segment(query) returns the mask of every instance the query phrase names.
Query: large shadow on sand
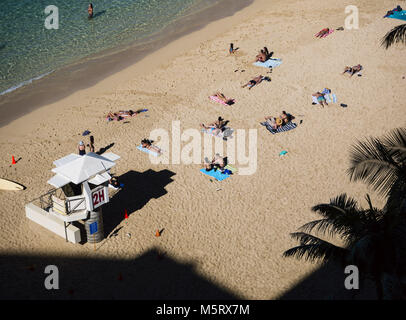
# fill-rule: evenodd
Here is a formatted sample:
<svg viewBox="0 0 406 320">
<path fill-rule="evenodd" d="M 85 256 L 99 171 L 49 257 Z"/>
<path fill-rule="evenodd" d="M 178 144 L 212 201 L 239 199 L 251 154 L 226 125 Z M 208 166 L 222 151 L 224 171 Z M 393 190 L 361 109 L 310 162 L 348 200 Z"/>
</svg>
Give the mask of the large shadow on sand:
<svg viewBox="0 0 406 320">
<path fill-rule="evenodd" d="M 21 255 L 0 255 L 0 300 L 15 299 L 72 299 L 76 300 L 93 299 L 119 300 L 136 299 L 149 299 L 153 300 L 164 299 L 238 299 L 237 295 L 203 277 L 196 272 L 194 264 L 179 262 L 169 256 L 158 258 L 159 249 L 153 248 L 140 256 L 128 260 L 103 258 L 99 259 L 89 257 Z M 44 284 L 45 278 L 49 275 L 44 273 L 46 265 L 54 265 L 58 267 L 59 275 L 59 290 L 46 290 Z"/>
<path fill-rule="evenodd" d="M 152 199 L 157 199 L 167 194 L 165 187 L 173 181 L 174 172 L 167 170 L 155 171 L 150 169 L 144 172 L 130 171 L 118 177 L 119 182 L 124 184 L 124 187 L 111 198 L 109 203 L 105 204 L 103 207 L 103 214 L 105 237 L 109 234 L 123 221 L 125 210 L 126 210 L 129 216 L 142 208 Z"/>
<path fill-rule="evenodd" d="M 377 297 L 374 285 L 370 280 L 366 280 L 364 283 L 360 283 L 360 290 L 349 290 L 345 289 L 344 282 L 348 274 L 344 274 L 344 268 L 337 263 L 331 262 L 321 266 L 312 273 L 301 280 L 278 297 L 275 299 L 282 300 L 376 300 Z"/>
</svg>

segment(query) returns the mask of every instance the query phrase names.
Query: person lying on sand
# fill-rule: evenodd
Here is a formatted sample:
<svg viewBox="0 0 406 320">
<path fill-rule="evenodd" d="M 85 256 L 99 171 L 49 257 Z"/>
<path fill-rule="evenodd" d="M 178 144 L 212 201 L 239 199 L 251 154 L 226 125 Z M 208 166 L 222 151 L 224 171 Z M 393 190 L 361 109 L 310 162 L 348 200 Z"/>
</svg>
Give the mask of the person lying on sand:
<svg viewBox="0 0 406 320">
<path fill-rule="evenodd" d="M 325 28 L 323 29 L 316 34 L 315 36 L 319 38 L 323 38 L 322 37 L 330 32 L 330 29 L 329 28 Z"/>
<path fill-rule="evenodd" d="M 134 112 L 133 110 L 121 110 L 117 112 L 109 112 L 106 118 L 107 118 L 108 121 L 110 121 L 114 120 L 119 121 L 126 117 L 132 117 L 142 112 L 142 110 L 138 110 Z"/>
<path fill-rule="evenodd" d="M 246 88 L 244 87 L 248 86 L 249 90 L 256 85 L 260 83 L 264 80 L 270 81 L 272 80 L 268 77 L 265 77 L 261 75 L 260 75 L 249 81 L 249 82 L 242 86 L 242 88 Z"/>
<path fill-rule="evenodd" d="M 271 128 L 275 130 L 283 126 L 283 121 L 280 117 L 276 118 L 271 116 L 267 116 L 266 118 L 265 116 L 266 123 L 264 124 L 267 124 L 271 126 Z"/>
<path fill-rule="evenodd" d="M 212 95 L 218 98 L 224 102 L 225 103 L 229 105 L 233 104 L 235 100 L 226 98 L 224 94 L 219 92 L 217 92 Z"/>
<path fill-rule="evenodd" d="M 208 125 L 207 126 L 202 123 L 200 125 L 201 128 L 209 131 L 211 134 L 216 135 L 217 135 L 222 132 L 224 127 L 226 123 L 222 117 L 220 116 L 215 122 Z"/>
<path fill-rule="evenodd" d="M 162 151 L 159 147 L 155 146 L 152 145 L 153 141 L 152 141 L 148 139 L 144 138 L 145 139 L 141 140 L 141 144 L 142 148 L 145 148 L 156 153 L 161 154 L 162 152 Z"/>
<path fill-rule="evenodd" d="M 322 104 L 323 108 L 325 103 L 326 107 L 328 105 L 325 98 L 323 94 L 319 92 L 317 92 L 311 95 L 317 97 L 317 100 L 321 106 Z"/>
<path fill-rule="evenodd" d="M 351 78 L 355 73 L 359 72 L 364 68 L 359 64 L 357 65 L 352 67 L 346 66 L 343 73 L 342 74 L 348 73 L 348 75 L 349 73 Z"/>
<path fill-rule="evenodd" d="M 206 156 L 205 160 L 206 162 L 205 167 L 206 171 L 209 171 L 213 169 L 219 169 L 222 171 L 226 168 L 224 167 L 228 164 L 225 162 L 227 162 L 225 157 L 222 157 L 218 154 L 216 154 L 210 163 L 207 158 Z"/>
</svg>

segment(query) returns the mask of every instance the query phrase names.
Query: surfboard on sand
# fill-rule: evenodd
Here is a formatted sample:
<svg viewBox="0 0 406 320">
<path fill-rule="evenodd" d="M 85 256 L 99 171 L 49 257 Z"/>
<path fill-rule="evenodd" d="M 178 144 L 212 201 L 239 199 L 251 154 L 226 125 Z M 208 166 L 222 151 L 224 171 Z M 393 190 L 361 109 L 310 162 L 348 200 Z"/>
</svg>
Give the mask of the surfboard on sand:
<svg viewBox="0 0 406 320">
<path fill-rule="evenodd" d="M 18 191 L 23 190 L 26 188 L 22 185 L 12 181 L 5 179 L 0 178 L 0 190 Z"/>
</svg>

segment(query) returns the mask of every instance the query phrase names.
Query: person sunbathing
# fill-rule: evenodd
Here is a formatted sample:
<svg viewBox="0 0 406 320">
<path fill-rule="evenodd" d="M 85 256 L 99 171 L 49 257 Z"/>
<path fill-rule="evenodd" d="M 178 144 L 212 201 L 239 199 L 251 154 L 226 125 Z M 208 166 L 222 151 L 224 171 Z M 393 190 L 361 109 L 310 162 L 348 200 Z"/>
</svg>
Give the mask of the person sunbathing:
<svg viewBox="0 0 406 320">
<path fill-rule="evenodd" d="M 152 141 L 148 139 L 144 138 L 145 139 L 141 140 L 141 144 L 142 148 L 145 148 L 156 153 L 161 154 L 162 152 L 162 151 L 159 147 L 155 146 L 152 145 L 153 141 Z"/>
<path fill-rule="evenodd" d="M 256 55 L 256 59 L 255 62 L 264 62 L 268 60 L 270 56 L 268 49 L 265 46 L 264 48 L 260 50 L 260 52 Z"/>
<path fill-rule="evenodd" d="M 200 126 L 201 128 L 206 130 L 210 133 L 214 135 L 217 135 L 222 132 L 224 128 L 226 123 L 222 117 L 218 117 L 218 120 L 206 126 L 205 124 L 201 123 Z"/>
<path fill-rule="evenodd" d="M 288 123 L 294 119 L 296 118 L 290 114 L 285 112 L 286 111 L 282 111 L 282 114 L 280 115 L 280 119 L 282 119 L 283 125 L 287 124 Z"/>
<path fill-rule="evenodd" d="M 319 92 L 317 92 L 311 95 L 317 97 L 317 99 L 318 103 L 324 107 L 324 103 L 326 105 L 328 105 L 325 98 L 323 94 Z"/>
<path fill-rule="evenodd" d="M 219 92 L 217 92 L 212 95 L 218 98 L 225 103 L 229 105 L 233 104 L 235 100 L 226 98 L 224 94 Z"/>
<path fill-rule="evenodd" d="M 324 28 L 315 35 L 316 37 L 321 38 L 326 35 L 330 32 L 330 29 L 328 28 Z"/>
<path fill-rule="evenodd" d="M 228 164 L 225 162 L 227 162 L 225 157 L 222 157 L 218 154 L 216 154 L 210 163 L 207 158 L 206 156 L 205 160 L 206 162 L 205 167 L 206 171 L 211 171 L 209 170 L 215 169 L 215 170 L 219 169 L 222 171 L 226 168 L 224 167 Z"/>
<path fill-rule="evenodd" d="M 349 73 L 351 78 L 355 73 L 359 72 L 364 68 L 359 64 L 357 65 L 352 67 L 346 66 L 343 73 L 342 74 L 348 73 L 348 75 Z"/>
<path fill-rule="evenodd" d="M 272 80 L 268 77 L 265 77 L 261 75 L 260 75 L 249 81 L 249 82 L 242 86 L 242 88 L 244 88 L 248 86 L 249 90 L 256 85 L 260 83 L 264 80 L 270 81 Z"/>
<path fill-rule="evenodd" d="M 282 127 L 283 123 L 283 121 L 280 117 L 276 118 L 277 117 L 267 116 L 269 117 L 265 117 L 266 123 L 265 121 L 265 125 L 269 125 L 272 129 L 276 130 L 281 127 Z"/>
</svg>

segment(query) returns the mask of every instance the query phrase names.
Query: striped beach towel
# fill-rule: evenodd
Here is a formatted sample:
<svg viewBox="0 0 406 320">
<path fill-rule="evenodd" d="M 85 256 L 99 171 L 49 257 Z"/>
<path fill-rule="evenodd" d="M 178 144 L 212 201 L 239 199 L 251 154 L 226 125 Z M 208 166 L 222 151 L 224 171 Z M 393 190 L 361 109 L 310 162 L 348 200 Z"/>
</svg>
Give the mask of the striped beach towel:
<svg viewBox="0 0 406 320">
<path fill-rule="evenodd" d="M 265 123 L 260 123 L 265 126 L 267 130 L 273 134 L 274 134 L 291 130 L 297 127 L 297 124 L 292 122 L 290 122 L 283 126 L 277 129 L 276 130 L 271 127 L 268 123 L 264 122 Z"/>
</svg>

